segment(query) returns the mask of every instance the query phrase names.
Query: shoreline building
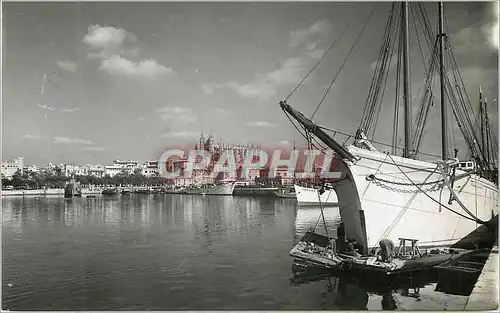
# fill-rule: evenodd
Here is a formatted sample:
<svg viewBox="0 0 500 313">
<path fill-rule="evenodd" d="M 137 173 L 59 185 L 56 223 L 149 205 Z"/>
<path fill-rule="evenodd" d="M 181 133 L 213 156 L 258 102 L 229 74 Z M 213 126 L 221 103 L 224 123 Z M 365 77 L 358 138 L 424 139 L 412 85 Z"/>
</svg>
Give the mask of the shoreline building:
<svg viewBox="0 0 500 313">
<path fill-rule="evenodd" d="M 19 170 L 22 175 L 24 172 L 24 157 L 18 157 L 13 160 L 7 161 L 2 161 L 1 168 L 1 175 L 6 178 L 8 179 L 12 179 L 13 175 Z"/>
<path fill-rule="evenodd" d="M 170 182 L 178 186 L 184 186 L 194 184 L 209 184 L 223 181 L 232 180 L 254 184 L 256 179 L 260 176 L 260 169 L 250 169 L 247 178 L 241 178 L 241 172 L 245 154 L 248 150 L 262 148 L 258 146 L 235 144 L 215 140 L 215 138 L 211 133 L 206 139 L 202 132 L 199 139 L 194 146 L 194 150 L 202 150 L 210 152 L 212 157 L 211 161 L 205 169 L 200 170 L 194 169 L 189 177 L 184 177 L 184 172 L 187 167 L 186 165 L 188 161 L 187 157 L 169 160 L 166 165 L 168 171 L 180 171 L 180 177 L 169 179 Z M 212 177 L 212 173 L 216 164 L 225 153 L 234 153 L 235 168 L 229 168 L 229 172 L 220 172 L 216 177 Z"/>
</svg>

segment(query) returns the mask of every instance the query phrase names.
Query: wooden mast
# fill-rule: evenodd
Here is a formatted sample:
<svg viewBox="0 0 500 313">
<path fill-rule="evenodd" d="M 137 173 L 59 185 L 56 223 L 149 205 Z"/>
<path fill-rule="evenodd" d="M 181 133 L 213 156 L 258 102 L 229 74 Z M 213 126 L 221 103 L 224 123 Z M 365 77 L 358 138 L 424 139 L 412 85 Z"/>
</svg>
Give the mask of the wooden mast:
<svg viewBox="0 0 500 313">
<path fill-rule="evenodd" d="M 408 2 L 402 2 L 402 9 L 403 45 L 403 89 L 404 109 L 404 113 L 405 117 L 404 120 L 405 124 L 404 125 L 405 147 L 403 154 L 403 157 L 407 158 L 410 157 L 412 149 L 411 148 L 411 140 L 410 136 L 411 132 L 411 116 L 410 89 L 409 66 L 410 68 L 409 59 L 409 42 L 408 11 Z"/>
<path fill-rule="evenodd" d="M 448 136 L 447 131 L 447 109 L 445 101 L 445 93 L 444 78 L 445 72 L 443 56 L 444 54 L 444 40 L 446 35 L 443 29 L 443 2 L 439 2 L 438 7 L 439 31 L 438 35 L 439 43 L 439 58 L 440 80 L 440 91 L 441 113 L 441 132 L 442 136 L 441 140 L 442 152 L 442 159 L 444 160 L 448 158 L 448 153 L 447 140 Z"/>
</svg>

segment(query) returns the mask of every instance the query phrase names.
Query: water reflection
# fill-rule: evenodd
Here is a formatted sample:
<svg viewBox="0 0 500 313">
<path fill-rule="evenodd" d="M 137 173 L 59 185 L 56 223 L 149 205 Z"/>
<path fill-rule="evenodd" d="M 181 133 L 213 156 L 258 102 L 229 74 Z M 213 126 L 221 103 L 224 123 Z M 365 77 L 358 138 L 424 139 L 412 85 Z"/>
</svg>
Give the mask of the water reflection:
<svg viewBox="0 0 500 313">
<path fill-rule="evenodd" d="M 316 269 L 308 269 L 295 265 L 292 268 L 293 277 L 290 284 L 297 286 L 321 282 L 325 292 L 331 300 L 331 304 L 335 309 L 348 310 L 429 310 L 440 307 L 450 310 L 463 310 L 468 297 L 457 296 L 436 292 L 436 286 L 438 282 L 438 274 L 434 271 L 424 271 L 417 273 L 401 275 L 390 278 L 365 273 L 361 276 L 353 276 L 346 273 Z"/>
<path fill-rule="evenodd" d="M 2 252 L 3 262 L 2 298 L 4 308 L 12 310 L 151 310 L 209 310 L 344 309 L 379 309 L 390 306 L 390 294 L 396 301 L 398 308 L 420 309 L 406 304 L 402 299 L 411 298 L 398 288 L 375 290 L 366 283 L 322 274 L 323 280 L 315 280 L 306 275 L 295 275 L 290 285 L 290 268 L 294 262 L 288 254 L 295 241 L 319 218 L 320 208 L 297 208 L 296 201 L 284 199 L 153 194 L 105 197 L 65 199 L 60 197 L 2 198 L 3 232 Z M 432 302 L 434 289 L 420 288 L 421 304 L 432 309 L 442 309 L 442 305 Z M 339 222 L 337 208 L 324 208 L 329 231 L 333 232 Z M 446 304 L 449 309 L 458 306 L 449 304 L 457 299 L 453 298 Z M 322 229 L 321 220 L 316 231 Z"/>
<path fill-rule="evenodd" d="M 317 233 L 325 235 L 327 234 L 334 237 L 337 235 L 335 231 L 340 224 L 341 220 L 339 211 L 339 207 L 327 207 L 323 208 L 323 212 L 324 220 L 321 214 L 321 208 L 317 207 L 312 207 L 308 208 L 297 208 L 296 213 L 296 223 L 295 240 L 299 240 L 307 231 L 314 229 Z M 326 224 L 326 230 L 324 229 Z"/>
</svg>

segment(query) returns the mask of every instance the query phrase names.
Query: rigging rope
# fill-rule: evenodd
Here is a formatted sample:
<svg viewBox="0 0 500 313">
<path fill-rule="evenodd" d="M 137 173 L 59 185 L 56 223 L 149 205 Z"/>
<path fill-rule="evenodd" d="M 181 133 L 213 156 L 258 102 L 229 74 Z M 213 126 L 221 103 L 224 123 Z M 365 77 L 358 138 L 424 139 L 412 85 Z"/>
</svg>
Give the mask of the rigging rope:
<svg viewBox="0 0 500 313">
<path fill-rule="evenodd" d="M 342 37 L 350 28 L 354 21 L 354 18 L 331 44 L 328 49 L 324 52 L 322 56 L 315 64 L 310 70 L 297 85 L 285 99 L 286 102 L 312 73 L 316 68 L 324 59 L 326 56 L 333 48 L 336 44 Z"/>
<path fill-rule="evenodd" d="M 332 132 L 337 133 L 344 136 L 350 137 L 354 137 L 354 135 L 346 133 L 336 130 L 322 126 L 318 125 L 318 127 L 324 130 L 327 130 Z M 393 145 L 382 142 L 374 140 L 370 140 L 371 143 L 373 143 L 388 147 L 393 147 L 391 146 Z M 440 158 L 442 156 L 433 154 L 430 153 L 420 152 L 420 154 L 432 157 Z M 395 147 L 400 150 L 403 150 L 404 148 L 399 146 Z"/>
<path fill-rule="evenodd" d="M 385 26 L 385 30 L 382 39 L 382 43 L 378 55 L 377 60 L 365 105 L 358 129 L 361 129 L 365 131 L 365 135 L 369 135 L 371 122 L 373 118 L 379 98 L 378 97 L 383 80 L 386 68 L 389 61 L 389 53 L 391 49 L 391 36 L 393 32 L 393 28 L 398 28 L 397 24 L 399 20 L 395 20 L 395 14 L 397 3 L 393 3 Z"/>
<path fill-rule="evenodd" d="M 406 205 L 393 220 L 389 226 L 387 228 L 382 234 L 378 240 L 377 245 L 382 239 L 387 238 L 392 231 L 397 225 L 410 207 L 410 204 Z M 436 171 L 437 170 L 437 166 L 432 170 L 434 171 L 429 174 L 425 180 L 429 179 Z M 414 193 L 408 203 L 410 203 L 416 198 L 417 194 L 418 193 Z M 424 181 L 422 185 L 439 183 L 439 181 L 438 181 L 427 183 Z M 392 182 L 395 183 L 397 182 Z"/>
<path fill-rule="evenodd" d="M 374 13 L 378 6 L 378 4 L 376 4 L 370 14 L 367 20 L 363 26 L 360 33 L 358 35 L 347 56 L 344 60 L 341 66 L 334 77 L 318 105 L 311 116 L 311 120 L 312 119 L 323 102 L 328 94 L 335 81 L 342 70 L 346 64 L 349 58 L 360 39 L 362 34 L 363 34 Z"/>
<path fill-rule="evenodd" d="M 485 224 L 485 222 L 480 220 L 476 217 L 477 218 L 471 218 L 456 211 L 443 204 L 439 201 L 435 199 L 427 193 L 426 192 L 422 190 L 418 184 L 415 184 L 401 168 L 394 160 L 389 154 L 390 158 L 394 164 L 403 175 L 421 192 L 433 201 L 440 205 L 442 207 L 466 219 L 476 222 L 480 224 Z M 467 213 L 471 214 L 469 210 L 466 210 Z M 444 175 L 443 178 L 445 178 Z"/>
</svg>

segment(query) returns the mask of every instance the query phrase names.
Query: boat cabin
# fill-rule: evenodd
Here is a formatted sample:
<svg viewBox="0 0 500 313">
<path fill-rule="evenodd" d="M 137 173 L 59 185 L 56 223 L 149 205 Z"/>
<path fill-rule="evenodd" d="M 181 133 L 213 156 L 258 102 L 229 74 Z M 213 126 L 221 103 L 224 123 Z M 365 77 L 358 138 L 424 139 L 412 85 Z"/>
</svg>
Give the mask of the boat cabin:
<svg viewBox="0 0 500 313">
<path fill-rule="evenodd" d="M 475 162 L 471 161 L 465 161 L 463 162 L 459 162 L 458 169 L 466 171 L 471 170 L 473 170 L 475 167 Z"/>
</svg>

